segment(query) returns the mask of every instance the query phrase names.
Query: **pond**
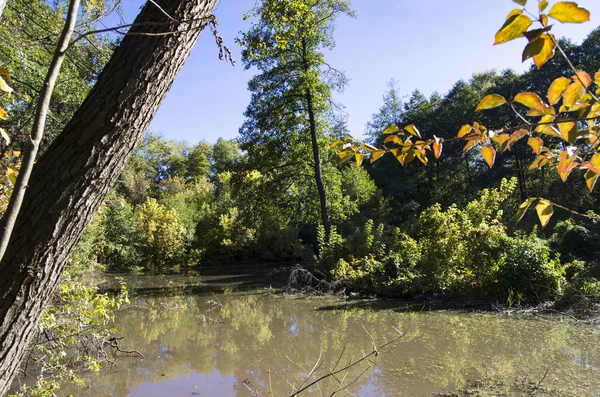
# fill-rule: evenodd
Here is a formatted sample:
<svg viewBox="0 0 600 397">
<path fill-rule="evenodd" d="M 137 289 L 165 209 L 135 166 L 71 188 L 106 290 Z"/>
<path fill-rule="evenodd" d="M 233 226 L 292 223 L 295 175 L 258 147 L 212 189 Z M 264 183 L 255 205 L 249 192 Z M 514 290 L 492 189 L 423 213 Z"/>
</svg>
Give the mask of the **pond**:
<svg viewBox="0 0 600 397">
<path fill-rule="evenodd" d="M 334 297 L 314 298 L 270 294 L 268 290 L 219 293 L 191 289 L 203 286 L 202 277 L 169 280 L 176 291 L 166 295 L 156 293 L 137 296 L 129 307 L 119 312 L 114 325 L 125 338 L 121 342 L 122 348 L 139 350 L 145 358 L 118 354 L 117 365 L 98 376 L 90 376 L 85 387 L 70 387 L 66 391 L 76 396 L 288 396 L 316 378 L 343 367 L 373 351 L 374 343 L 378 346 L 399 336 L 403 336 L 368 359 L 308 389 L 302 395 L 329 396 L 342 385 L 350 385 L 335 395 L 378 396 L 428 396 L 454 392 L 476 385 L 496 385 L 495 394 L 505 386 L 507 395 L 518 395 L 513 386 L 521 384 L 525 396 L 541 381 L 535 395 L 570 396 L 600 396 L 600 332 L 595 326 L 559 318 L 541 318 L 447 311 L 426 311 L 410 310 L 403 304 L 391 301 L 373 305 L 368 302 L 348 302 Z M 136 286 L 154 284 L 148 279 L 139 278 L 131 281 Z M 226 289 L 231 289 L 235 278 L 228 277 L 221 280 Z M 219 283 L 219 277 L 206 280 Z"/>
</svg>

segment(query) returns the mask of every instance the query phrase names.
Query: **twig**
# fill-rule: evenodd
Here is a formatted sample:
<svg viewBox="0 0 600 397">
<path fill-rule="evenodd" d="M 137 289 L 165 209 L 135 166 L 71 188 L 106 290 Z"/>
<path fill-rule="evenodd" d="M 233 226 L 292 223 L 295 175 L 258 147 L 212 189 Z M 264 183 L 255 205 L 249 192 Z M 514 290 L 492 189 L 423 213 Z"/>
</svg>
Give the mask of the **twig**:
<svg viewBox="0 0 600 397">
<path fill-rule="evenodd" d="M 550 369 L 547 369 L 545 373 L 542 378 L 538 381 L 529 394 L 532 395 L 537 391 L 549 372 Z"/>
</svg>

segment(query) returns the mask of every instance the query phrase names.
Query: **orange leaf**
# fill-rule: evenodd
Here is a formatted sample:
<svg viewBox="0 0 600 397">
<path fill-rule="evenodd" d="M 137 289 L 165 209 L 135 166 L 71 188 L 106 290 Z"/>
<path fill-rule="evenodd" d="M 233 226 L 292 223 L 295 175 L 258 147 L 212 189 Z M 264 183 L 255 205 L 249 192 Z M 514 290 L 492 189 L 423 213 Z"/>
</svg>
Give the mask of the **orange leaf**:
<svg viewBox="0 0 600 397">
<path fill-rule="evenodd" d="M 443 148 L 443 144 L 442 143 L 434 142 L 433 145 L 433 149 L 435 158 L 438 159 L 440 158 Z"/>
<path fill-rule="evenodd" d="M 492 168 L 495 161 L 496 154 L 496 150 L 493 147 L 489 146 L 484 146 L 481 151 L 481 154 L 484 158 L 490 168 Z"/>
<path fill-rule="evenodd" d="M 463 149 L 464 153 L 465 152 L 469 150 L 478 144 L 479 144 L 480 140 L 476 139 L 472 140 L 470 140 L 465 146 Z"/>
<path fill-rule="evenodd" d="M 542 139 L 538 137 L 531 137 L 533 138 L 529 138 L 527 143 L 528 143 L 531 148 L 533 149 L 533 153 L 540 155 L 543 144 L 544 143 Z"/>
</svg>

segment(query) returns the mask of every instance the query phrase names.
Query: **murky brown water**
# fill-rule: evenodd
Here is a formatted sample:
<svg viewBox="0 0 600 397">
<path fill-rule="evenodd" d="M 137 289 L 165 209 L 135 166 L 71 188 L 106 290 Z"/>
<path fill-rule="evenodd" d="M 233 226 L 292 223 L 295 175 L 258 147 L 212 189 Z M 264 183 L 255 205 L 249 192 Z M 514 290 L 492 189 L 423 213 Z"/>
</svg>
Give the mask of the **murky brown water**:
<svg viewBox="0 0 600 397">
<path fill-rule="evenodd" d="M 446 391 L 454 391 L 476 381 L 492 379 L 509 383 L 540 380 L 549 371 L 536 395 L 571 396 L 600 396 L 600 330 L 593 326 L 554 319 L 521 318 L 491 314 L 474 314 L 443 311 L 431 312 L 407 312 L 402 308 L 368 309 L 349 306 L 339 309 L 341 301 L 331 298 L 312 298 L 273 296 L 257 293 L 156 296 L 135 299 L 132 306 L 119 313 L 115 326 L 125 338 L 121 343 L 124 348 L 137 349 L 145 355 L 144 359 L 119 356 L 116 367 L 98 377 L 91 377 L 86 388 L 68 388 L 74 396 L 252 396 L 250 389 L 263 396 L 288 396 L 303 383 L 307 374 L 321 357 L 316 377 L 327 373 L 341 356 L 338 368 L 372 350 L 372 337 L 379 345 L 396 336 L 395 328 L 407 332 L 404 337 L 381 352 L 377 357 L 312 388 L 302 395 L 330 396 L 340 383 L 352 385 L 337 395 L 378 396 L 427 396 Z"/>
</svg>

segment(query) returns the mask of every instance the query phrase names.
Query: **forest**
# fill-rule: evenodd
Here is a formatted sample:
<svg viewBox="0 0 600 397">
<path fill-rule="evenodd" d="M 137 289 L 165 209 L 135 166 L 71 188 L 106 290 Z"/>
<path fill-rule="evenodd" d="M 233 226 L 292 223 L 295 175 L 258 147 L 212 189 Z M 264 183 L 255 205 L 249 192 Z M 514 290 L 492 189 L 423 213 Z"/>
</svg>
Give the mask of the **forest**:
<svg viewBox="0 0 600 397">
<path fill-rule="evenodd" d="M 351 302 L 396 302 L 400 305 L 441 305 L 442 309 L 475 307 L 496 316 L 551 313 L 588 324 L 596 321 L 600 304 L 600 232 L 596 181 L 600 175 L 600 28 L 595 28 L 580 44 L 551 34 L 552 23 L 590 23 L 590 12 L 573 2 L 513 0 L 514 10 L 496 32 L 496 45 L 519 38 L 526 44 L 523 59 L 534 59 L 527 72 L 485 70 L 455 83 L 449 92 L 403 96 L 392 78 L 381 103 L 367 103 L 373 114 L 364 131 L 350 133 L 335 94 L 352 82 L 326 60 L 335 43 L 335 21 L 355 15 L 351 3 L 343 0 L 261 0 L 243 17 L 253 24 L 234 40 L 242 49 L 242 59 L 234 60 L 228 47 L 234 39 L 219 36 L 213 0 L 148 1 L 133 24 L 109 30 L 101 19 L 119 8 L 119 1 L 83 1 L 7 0 L 0 17 L 0 211 L 3 215 L 0 256 L 0 396 L 58 396 L 66 384 L 86 385 L 88 373 L 101 373 L 113 365 L 113 354 L 144 357 L 143 351 L 123 348 L 150 336 L 120 334 L 113 325 L 128 306 L 149 305 L 147 322 L 187 323 L 214 342 L 195 341 L 206 350 L 220 343 L 219 331 L 207 322 L 195 325 L 189 311 L 205 307 L 187 293 L 168 304 L 153 296 L 144 299 L 128 281 L 194 274 L 226 275 L 232 269 L 279 269 L 286 279 L 274 295 L 321 296 Z M 216 38 L 214 49 L 224 61 L 254 72 L 247 85 L 251 96 L 237 138 L 195 143 L 167 139 L 147 127 L 201 31 Z M 259 314 L 260 299 L 223 302 L 227 295 L 211 295 L 209 307 L 221 313 L 215 322 L 232 322 L 227 332 L 246 332 L 249 345 L 218 349 L 224 363 L 234 351 L 247 351 L 244 357 L 258 355 L 254 345 L 267 344 L 279 314 L 291 309 L 280 301 Z M 265 382 L 234 368 L 220 372 L 237 374 L 236 395 L 262 395 L 254 387 Z M 531 394 L 542 388 L 544 378 L 509 384 L 509 395 Z M 454 393 L 447 373 L 439 385 L 451 395 L 474 395 L 462 383 Z M 311 393 L 307 379 L 319 379 L 316 366 L 290 394 Z M 369 331 L 362 325 L 376 357 L 382 334 Z M 193 337 L 173 324 L 178 343 L 185 345 Z M 341 380 L 332 394 L 353 390 Z M 109 288 L 97 280 L 118 280 Z M 375 329 L 374 319 L 360 319 Z M 333 368 L 323 376 L 336 378 Z"/>
</svg>

